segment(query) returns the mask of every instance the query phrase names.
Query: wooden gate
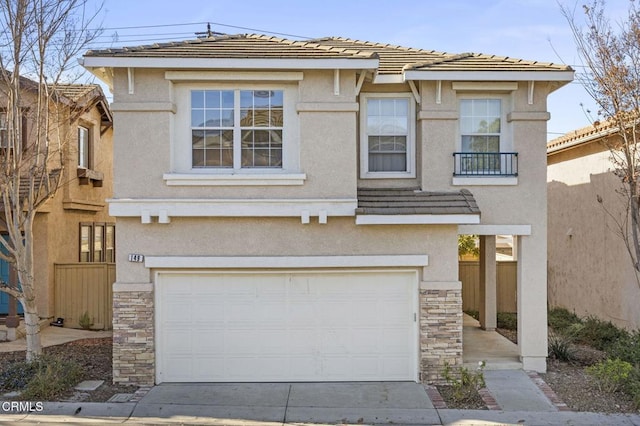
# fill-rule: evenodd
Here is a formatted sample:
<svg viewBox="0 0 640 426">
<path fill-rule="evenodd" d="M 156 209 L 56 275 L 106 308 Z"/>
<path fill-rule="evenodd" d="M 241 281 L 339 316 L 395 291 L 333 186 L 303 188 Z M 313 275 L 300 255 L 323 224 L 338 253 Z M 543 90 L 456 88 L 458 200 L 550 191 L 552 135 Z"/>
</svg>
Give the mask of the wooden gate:
<svg viewBox="0 0 640 426">
<path fill-rule="evenodd" d="M 517 312 L 517 261 L 501 261 L 497 263 L 496 277 L 497 283 L 497 312 Z M 480 304 L 479 289 L 479 261 L 459 261 L 459 278 L 462 284 L 463 311 L 479 311 Z"/>
<path fill-rule="evenodd" d="M 55 305 L 54 314 L 56 318 L 60 317 L 64 319 L 65 326 L 75 328 L 82 328 L 79 322 L 80 317 L 86 312 L 92 324 L 90 329 L 107 330 L 112 329 L 112 285 L 115 280 L 115 263 L 72 263 L 70 264 L 54 264 L 55 280 L 54 289 Z"/>
</svg>

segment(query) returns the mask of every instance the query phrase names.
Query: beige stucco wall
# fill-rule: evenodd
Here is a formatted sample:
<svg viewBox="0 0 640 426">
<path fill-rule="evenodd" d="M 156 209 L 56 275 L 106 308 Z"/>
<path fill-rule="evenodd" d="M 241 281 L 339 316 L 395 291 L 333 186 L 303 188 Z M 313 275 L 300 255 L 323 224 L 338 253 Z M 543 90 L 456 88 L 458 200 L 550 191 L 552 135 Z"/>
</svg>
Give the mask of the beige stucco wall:
<svg viewBox="0 0 640 426">
<path fill-rule="evenodd" d="M 609 153 L 600 143 L 590 143 L 549 157 L 548 176 L 549 217 L 548 238 L 549 260 L 548 266 L 549 288 L 549 305 L 564 307 L 580 316 L 593 315 L 622 327 L 633 329 L 640 329 L 640 288 L 636 279 L 628 252 L 622 239 L 617 234 L 619 229 L 611 216 L 620 219 L 625 211 L 624 200 L 614 192 L 620 187 L 620 180 L 610 172 L 611 166 Z M 597 195 L 602 196 L 603 204 L 597 202 Z"/>
<path fill-rule="evenodd" d="M 453 225 L 413 226 L 356 226 L 353 218 L 330 218 L 327 224 L 302 224 L 298 218 L 222 218 L 174 219 L 171 224 L 141 224 L 139 219 L 122 218 L 118 222 L 119 232 L 117 262 L 117 281 L 123 283 L 153 282 L 152 272 L 141 264 L 127 262 L 128 253 L 141 253 L 147 256 L 335 256 L 366 255 L 429 255 L 429 266 L 425 267 L 423 280 L 434 281 L 457 281 L 458 276 L 457 261 L 457 227 Z"/>
<path fill-rule="evenodd" d="M 299 169 L 294 171 L 308 175 L 303 185 L 285 186 L 167 186 L 162 175 L 179 170 L 173 146 L 186 136 L 175 129 L 182 125 L 178 118 L 183 111 L 175 105 L 184 104 L 184 84 L 195 84 L 199 87 L 220 87 L 221 82 L 173 83 L 164 78 L 164 71 L 136 69 L 132 95 L 125 69 L 115 69 L 114 89 L 115 145 L 115 179 L 114 198 L 121 199 L 356 199 L 358 187 L 420 187 L 427 191 L 457 191 L 466 187 L 472 192 L 481 210 L 481 225 L 529 225 L 532 233 L 519 239 L 519 302 L 520 346 L 525 368 L 544 372 L 546 353 L 546 221 L 546 122 L 548 118 L 546 98 L 554 87 L 543 82 L 536 82 L 530 99 L 528 82 L 518 82 L 516 90 L 488 90 L 453 91 L 451 81 L 442 81 L 441 102 L 436 101 L 436 82 L 419 83 L 422 103 L 415 106 L 419 117 L 416 126 L 416 177 L 409 179 L 359 179 L 358 98 L 355 93 L 356 72 L 341 70 L 340 75 L 340 94 L 334 94 L 334 70 L 304 71 L 302 81 L 281 83 L 297 86 L 294 102 L 296 106 L 295 123 L 298 129 Z M 306 226 L 297 218 L 172 218 L 170 224 L 142 224 L 139 217 L 119 217 L 117 247 L 118 257 L 117 280 L 120 284 L 153 282 L 152 271 L 140 264 L 127 262 L 127 254 L 190 256 L 277 256 L 380 254 L 429 254 L 429 265 L 424 271 L 423 281 L 457 282 L 457 225 L 356 226 L 354 217 L 329 217 L 328 224 L 320 225 L 315 218 Z M 519 174 L 516 185 L 453 185 L 453 152 L 459 151 L 458 108 L 460 96 L 501 97 L 505 114 L 506 142 L 519 156 Z M 361 93 L 382 92 L 411 93 L 408 84 L 380 85 L 364 83 Z"/>
<path fill-rule="evenodd" d="M 81 222 L 93 222 L 114 223 L 116 219 L 108 214 L 106 199 L 111 196 L 113 183 L 112 128 L 100 136 L 101 118 L 99 111 L 95 107 L 82 116 L 78 123 L 72 123 L 68 128 L 69 137 L 65 144 L 65 167 L 61 186 L 53 199 L 47 202 L 45 213 L 38 213 L 34 227 L 35 271 L 39 316 L 49 319 L 55 315 L 54 308 L 54 263 L 74 263 L 79 261 L 79 235 Z M 95 187 L 90 183 L 82 186 L 77 179 L 77 124 L 89 127 L 92 132 L 92 169 L 103 173 L 103 187 Z M 88 202 L 88 206 L 82 205 Z"/>
</svg>

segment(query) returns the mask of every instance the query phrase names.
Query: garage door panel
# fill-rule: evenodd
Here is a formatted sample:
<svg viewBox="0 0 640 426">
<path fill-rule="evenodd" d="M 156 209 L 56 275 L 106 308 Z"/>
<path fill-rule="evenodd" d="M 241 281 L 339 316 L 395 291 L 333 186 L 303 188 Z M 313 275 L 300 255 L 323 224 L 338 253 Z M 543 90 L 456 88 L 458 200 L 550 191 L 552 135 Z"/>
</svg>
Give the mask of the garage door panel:
<svg viewBox="0 0 640 426">
<path fill-rule="evenodd" d="M 276 273 L 234 273 L 160 274 L 157 284 L 158 318 L 157 381 L 337 381 L 360 380 L 415 380 L 417 367 L 417 327 L 413 319 L 417 289 L 416 272 Z"/>
</svg>

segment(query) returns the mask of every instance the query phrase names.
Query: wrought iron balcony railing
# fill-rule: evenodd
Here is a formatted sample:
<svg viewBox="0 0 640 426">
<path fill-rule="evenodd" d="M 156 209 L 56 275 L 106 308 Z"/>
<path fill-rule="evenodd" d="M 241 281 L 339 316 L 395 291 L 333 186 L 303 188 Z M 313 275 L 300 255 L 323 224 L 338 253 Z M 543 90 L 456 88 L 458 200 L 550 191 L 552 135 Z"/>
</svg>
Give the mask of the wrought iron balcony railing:
<svg viewBox="0 0 640 426">
<path fill-rule="evenodd" d="M 453 154 L 454 158 L 454 176 L 518 176 L 518 153 L 510 152 L 483 152 L 479 153 L 473 152 L 458 152 Z"/>
</svg>

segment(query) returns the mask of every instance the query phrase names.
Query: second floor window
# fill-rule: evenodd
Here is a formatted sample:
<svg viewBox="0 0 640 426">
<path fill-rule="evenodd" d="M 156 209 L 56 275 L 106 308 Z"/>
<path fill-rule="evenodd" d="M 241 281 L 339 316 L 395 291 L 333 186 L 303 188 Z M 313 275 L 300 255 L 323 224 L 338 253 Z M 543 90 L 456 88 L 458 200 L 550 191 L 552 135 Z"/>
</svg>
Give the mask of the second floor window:
<svg viewBox="0 0 640 426">
<path fill-rule="evenodd" d="M 456 168 L 458 174 L 474 175 L 501 174 L 505 165 L 501 154 L 502 124 L 502 99 L 461 99 L 460 104 L 460 144 L 461 152 L 458 157 Z"/>
<path fill-rule="evenodd" d="M 90 136 L 89 129 L 85 127 L 80 126 L 78 129 L 78 167 L 83 168 L 90 169 L 90 164 L 89 160 L 90 158 L 89 154 L 90 144 Z"/>
<path fill-rule="evenodd" d="M 501 120 L 501 99 L 462 99 L 460 106 L 461 146 L 463 152 L 491 152 L 496 153 L 500 152 Z"/>
<path fill-rule="evenodd" d="M 192 168 L 282 168 L 283 158 L 283 118 L 284 96 L 282 90 L 192 90 L 191 95 L 191 122 Z"/>
<path fill-rule="evenodd" d="M 413 102 L 410 94 L 363 94 L 361 102 L 361 177 L 398 178 L 415 176 L 415 140 L 414 109 Z"/>
</svg>

